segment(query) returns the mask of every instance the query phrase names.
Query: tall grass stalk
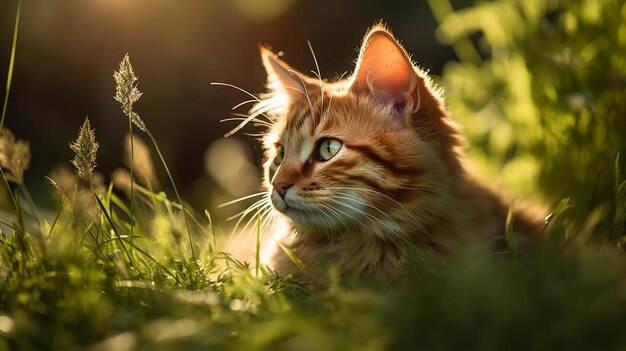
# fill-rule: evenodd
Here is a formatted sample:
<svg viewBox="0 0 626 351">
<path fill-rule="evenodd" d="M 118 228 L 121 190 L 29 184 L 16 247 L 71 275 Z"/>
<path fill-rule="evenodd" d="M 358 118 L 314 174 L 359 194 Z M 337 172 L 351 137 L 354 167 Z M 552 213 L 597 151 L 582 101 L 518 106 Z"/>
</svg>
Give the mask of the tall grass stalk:
<svg viewBox="0 0 626 351">
<path fill-rule="evenodd" d="M 0 137 L 2 134 L 6 115 L 12 80 L 15 58 L 17 42 L 22 1 L 19 0 L 17 7 L 15 20 L 13 34 L 13 38 L 10 59 L 7 76 L 5 95 L 2 112 L 0 119 Z M 20 209 L 4 172 L 0 166 L 0 172 L 8 193 L 19 218 L 23 217 L 22 216 Z"/>
<path fill-rule="evenodd" d="M 160 160 L 168 176 L 170 182 L 175 193 L 177 200 L 182 208 L 184 222 L 185 224 L 192 256 L 195 263 L 197 259 L 193 245 L 193 241 L 191 236 L 191 232 L 187 216 L 188 216 L 187 211 L 181 197 L 166 161 L 165 160 L 160 149 L 156 140 L 150 131 L 146 128 L 146 133 L 149 137 L 156 150 Z"/>
<path fill-rule="evenodd" d="M 142 94 L 136 86 L 136 82 L 138 78 L 135 74 L 128 54 L 126 54 L 120 63 L 119 70 L 114 72 L 114 76 L 116 83 L 116 92 L 115 99 L 121 104 L 124 114 L 129 118 L 129 123 L 134 124 L 141 130 L 147 134 L 156 150 L 160 160 L 165 169 L 177 199 L 182 207 L 183 216 L 193 260 L 196 262 L 197 258 L 196 256 L 186 211 L 185 207 L 179 192 L 171 174 L 170 170 L 164 158 L 156 140 L 139 115 L 133 108 L 134 103 L 139 100 Z M 132 160 L 133 158 L 132 125 L 130 129 L 131 137 L 131 187 L 134 187 L 132 176 Z"/>
<path fill-rule="evenodd" d="M 255 277 L 259 278 L 260 261 L 261 241 L 261 218 L 260 213 L 257 218 L 257 226 L 256 237 L 255 258 Z"/>
<path fill-rule="evenodd" d="M 13 39 L 10 59 L 7 77 L 5 95 L 3 107 L 2 114 L 0 118 L 0 134 L 2 130 L 4 125 L 7 108 L 11 85 L 14 67 L 14 66 L 19 25 L 21 11 L 21 7 L 22 1 L 20 0 L 18 2 L 13 35 Z"/>
<path fill-rule="evenodd" d="M 130 180 L 131 178 L 130 186 L 130 190 L 129 203 L 130 209 L 129 213 L 130 219 L 130 233 L 131 251 L 133 247 L 134 237 L 134 228 L 135 224 L 134 217 L 134 177 L 133 179 L 134 171 L 134 144 L 133 137 L 134 139 L 132 119 L 128 118 L 128 124 L 130 139 Z"/>
</svg>

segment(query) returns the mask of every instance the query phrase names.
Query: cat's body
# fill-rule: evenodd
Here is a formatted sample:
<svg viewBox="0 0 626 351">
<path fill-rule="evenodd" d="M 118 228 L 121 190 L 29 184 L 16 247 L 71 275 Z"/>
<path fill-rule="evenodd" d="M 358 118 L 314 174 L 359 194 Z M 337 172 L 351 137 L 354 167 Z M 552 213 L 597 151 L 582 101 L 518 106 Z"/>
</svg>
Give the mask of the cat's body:
<svg viewBox="0 0 626 351">
<path fill-rule="evenodd" d="M 422 70 L 414 67 L 407 54 L 386 28 L 378 24 L 365 37 L 354 74 L 348 79 L 330 83 L 305 76 L 293 70 L 267 49 L 261 49 L 271 94 L 251 112 L 273 114 L 274 122 L 263 141 L 266 149 L 265 185 L 274 208 L 285 223 L 282 233 L 271 235 L 268 243 L 269 265 L 281 275 L 291 274 L 298 280 L 315 279 L 322 274 L 326 264 L 337 266 L 342 274 L 364 274 L 384 279 L 398 274 L 406 262 L 437 262 L 453 251 L 473 246 L 502 247 L 510 203 L 501 195 L 475 179 L 466 166 L 462 148 L 463 141 L 457 126 L 449 117 L 440 92 Z M 543 217 L 517 210 L 510 226 L 521 242 L 541 232 Z M 303 263 L 304 270 L 296 265 L 292 253 Z"/>
</svg>

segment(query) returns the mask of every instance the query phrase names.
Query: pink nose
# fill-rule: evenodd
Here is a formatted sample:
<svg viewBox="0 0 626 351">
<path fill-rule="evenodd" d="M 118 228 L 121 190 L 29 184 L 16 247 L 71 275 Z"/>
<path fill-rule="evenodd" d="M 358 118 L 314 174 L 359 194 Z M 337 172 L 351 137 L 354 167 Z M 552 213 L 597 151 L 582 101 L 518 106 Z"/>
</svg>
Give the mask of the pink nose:
<svg viewBox="0 0 626 351">
<path fill-rule="evenodd" d="M 284 198 L 286 192 L 288 188 L 292 186 L 294 184 L 289 184 L 285 182 L 281 181 L 272 182 L 272 185 L 279 195 Z"/>
</svg>

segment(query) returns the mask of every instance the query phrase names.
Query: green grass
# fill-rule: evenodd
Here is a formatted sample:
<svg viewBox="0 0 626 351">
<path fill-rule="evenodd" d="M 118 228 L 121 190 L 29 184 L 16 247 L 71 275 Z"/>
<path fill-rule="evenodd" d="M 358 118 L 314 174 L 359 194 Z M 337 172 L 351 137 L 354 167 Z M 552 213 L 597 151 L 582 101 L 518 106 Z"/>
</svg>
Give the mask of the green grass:
<svg viewBox="0 0 626 351">
<path fill-rule="evenodd" d="M 553 67 L 554 61 L 541 62 L 529 42 L 545 35 L 528 25 L 504 20 L 519 12 L 526 21 L 550 16 L 557 29 L 560 15 L 568 25 L 577 20 L 579 30 L 597 33 L 599 25 L 622 30 L 622 22 L 595 22 L 579 7 L 595 4 L 590 0 L 571 7 L 569 1 L 553 1 L 550 6 L 523 7 L 522 2 L 500 1 L 480 4 L 470 8 L 495 20 L 483 32 L 496 31 L 500 19 L 516 36 L 488 46 L 499 53 L 488 52 L 484 61 L 471 46 L 472 23 L 463 13 L 441 30 L 456 39 L 455 47 L 463 61 L 449 66 L 440 81 L 456 94 L 449 99 L 454 110 L 485 123 L 497 114 L 500 128 L 526 131 L 537 127 L 542 133 L 529 139 L 515 133 L 504 145 L 488 132 L 470 127 L 467 134 L 473 144 L 483 147 L 482 155 L 472 149 L 477 160 L 494 158 L 489 167 L 497 167 L 499 162 L 518 171 L 531 154 L 534 166 L 548 164 L 537 184 L 527 179 L 533 172 L 517 174 L 535 185 L 532 195 L 566 198 L 556 206 L 539 244 L 525 248 L 517 247 L 514 231 L 506 230 L 509 253 L 466 252 L 453 257 L 444 266 L 411 266 L 399 280 L 383 285 L 356 278 L 341 278 L 331 267 L 325 274 L 326 287 L 314 290 L 275 275 L 259 263 L 258 254 L 252 267 L 232 258 L 217 247 L 210 214 L 205 212 L 204 218 L 184 206 L 156 142 L 131 105 L 138 97 L 124 100 L 131 134 L 134 126 L 147 133 L 177 195 L 176 201 L 136 182 L 127 183 L 125 197 L 114 194 L 112 184 L 101 184 L 88 157 L 95 147 L 89 136 L 97 137 L 89 127 L 73 149 L 83 156 L 77 167 L 83 176 L 67 173 L 54 176 L 50 187 L 59 200 L 48 221 L 38 215 L 25 185 L 19 181 L 20 167 L 1 167 L 5 196 L 0 208 L 10 212 L 9 219 L 0 225 L 0 349 L 183 350 L 360 350 L 469 349 L 626 349 L 626 258 L 623 250 L 626 213 L 626 183 L 619 154 L 625 145 L 612 137 L 602 144 L 582 133 L 580 128 L 612 128 L 624 133 L 620 119 L 626 103 L 616 99 L 620 86 L 595 82 L 602 77 L 573 72 L 577 83 L 592 92 L 588 107 L 571 106 L 572 100 L 557 98 L 546 106 L 543 94 L 501 96 L 498 81 L 509 79 L 513 66 L 523 78 L 541 72 L 545 75 L 533 81 L 536 92 L 567 82 L 570 65 Z M 543 142 L 558 145 L 576 143 L 580 150 L 603 157 L 589 159 L 578 154 L 557 159 L 542 148 Z M 554 123 L 520 118 L 520 104 L 514 97 L 525 96 L 524 103 L 544 107 Z M 626 47 L 624 40 L 612 51 L 599 53 L 587 64 L 594 69 L 599 64 L 609 71 L 619 69 L 622 61 L 608 58 Z M 542 48 L 541 56 L 557 55 L 564 45 L 582 45 L 583 34 L 577 40 Z M 454 14 L 451 7 L 431 2 L 442 22 Z M 589 173 L 590 165 L 601 161 L 604 172 L 600 177 Z M 458 82 L 482 82 L 484 90 L 468 90 Z M 5 96 L 9 96 L 15 47 L 14 43 Z M 621 2 L 603 0 L 601 10 L 611 9 Z M 590 116 L 599 120 L 590 126 L 579 121 Z M 514 112 L 510 123 L 497 111 Z M 126 95 L 136 87 L 130 78 Z M 128 178 L 137 175 L 131 162 Z M 571 176 L 579 162 L 582 170 Z M 14 148 L 22 141 L 11 140 Z M 514 185 L 517 178 L 505 178 Z"/>
</svg>

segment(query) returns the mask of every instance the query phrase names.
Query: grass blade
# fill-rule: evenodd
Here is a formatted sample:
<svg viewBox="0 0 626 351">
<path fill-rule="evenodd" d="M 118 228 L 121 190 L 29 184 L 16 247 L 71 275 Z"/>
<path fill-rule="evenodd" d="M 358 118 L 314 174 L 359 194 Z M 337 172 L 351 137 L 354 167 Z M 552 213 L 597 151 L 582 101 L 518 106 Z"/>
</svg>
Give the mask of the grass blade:
<svg viewBox="0 0 626 351">
<path fill-rule="evenodd" d="M 7 108 L 14 67 L 16 50 L 18 34 L 19 24 L 20 20 L 21 6 L 22 1 L 20 0 L 18 2 L 13 35 L 13 40 L 12 45 L 6 85 L 5 96 L 3 107 L 2 114 L 0 118 L 0 131 L 3 129 Z"/>
</svg>

